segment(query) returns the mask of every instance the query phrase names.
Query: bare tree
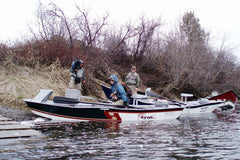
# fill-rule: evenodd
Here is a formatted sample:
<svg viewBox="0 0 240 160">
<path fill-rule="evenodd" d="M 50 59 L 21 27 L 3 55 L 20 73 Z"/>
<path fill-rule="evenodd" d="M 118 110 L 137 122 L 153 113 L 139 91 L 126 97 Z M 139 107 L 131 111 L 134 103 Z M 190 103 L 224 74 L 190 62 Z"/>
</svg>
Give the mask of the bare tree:
<svg viewBox="0 0 240 160">
<path fill-rule="evenodd" d="M 55 4 L 54 3 L 50 3 L 50 4 L 46 6 L 39 2 L 39 6 L 37 11 L 38 35 L 34 32 L 34 29 L 30 28 L 30 30 L 36 39 L 39 39 L 38 36 L 39 35 L 41 39 L 48 42 L 52 37 L 56 37 L 56 36 L 64 38 L 65 40 L 69 40 L 69 44 L 70 48 L 72 48 L 74 44 L 74 39 L 73 35 L 74 33 L 72 25 L 73 21 L 72 19 L 67 18 L 63 10 Z"/>
<path fill-rule="evenodd" d="M 138 56 L 139 56 L 140 60 L 142 58 L 143 54 L 144 54 L 151 43 L 153 36 L 154 32 L 157 28 L 161 26 L 161 22 L 159 17 L 157 20 L 145 20 L 147 19 L 143 16 L 142 15 L 141 20 L 139 26 L 136 27 L 137 35 L 137 41 L 134 48 L 134 60 L 135 62 Z"/>
<path fill-rule="evenodd" d="M 53 3 L 49 4 L 52 6 L 52 9 L 48 10 L 47 13 L 50 16 L 59 18 L 62 24 L 63 23 L 65 25 L 68 35 L 70 43 L 70 48 L 73 48 L 73 39 L 71 30 L 70 23 L 67 19 L 67 18 L 64 13 L 62 9 L 61 9 L 56 5 Z"/>
<path fill-rule="evenodd" d="M 52 17 L 51 18 L 47 16 L 46 11 L 45 5 L 44 7 L 40 1 L 39 4 L 39 5 L 37 13 L 38 23 L 38 31 L 41 38 L 45 41 L 49 41 L 51 36 L 51 31 L 52 33 L 51 29 L 53 25 L 54 27 Z M 31 32 L 32 32 L 36 40 L 37 38 L 38 40 L 38 36 L 35 34 L 33 29 L 31 27 Z"/>
<path fill-rule="evenodd" d="M 135 36 L 136 36 L 136 34 L 135 29 L 130 25 L 132 24 L 127 24 L 125 28 L 121 28 L 120 35 L 117 37 L 119 37 L 117 42 L 116 44 L 111 51 L 111 52 L 115 52 L 118 48 L 125 44 L 126 46 L 126 41 L 131 38 Z M 125 32 L 123 31 L 124 29 L 125 31 Z"/>
<path fill-rule="evenodd" d="M 98 38 L 101 36 L 103 27 L 106 25 L 107 25 L 107 19 L 109 15 L 108 13 L 99 20 L 95 20 L 91 21 L 90 16 L 89 18 L 88 12 L 83 10 L 78 6 L 76 6 L 77 9 L 80 14 L 75 19 L 76 23 L 77 22 L 80 33 L 79 31 L 79 35 L 80 34 L 82 38 L 81 40 L 86 43 L 85 52 L 84 52 L 85 54 L 90 51 L 87 50 L 95 45 L 93 44 L 96 44 Z"/>
</svg>

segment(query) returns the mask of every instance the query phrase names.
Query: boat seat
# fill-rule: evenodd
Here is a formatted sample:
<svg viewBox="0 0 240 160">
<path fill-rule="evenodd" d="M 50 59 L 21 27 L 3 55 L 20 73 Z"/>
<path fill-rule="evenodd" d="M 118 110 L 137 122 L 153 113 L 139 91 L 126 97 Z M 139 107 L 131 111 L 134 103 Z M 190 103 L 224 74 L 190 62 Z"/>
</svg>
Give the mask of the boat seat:
<svg viewBox="0 0 240 160">
<path fill-rule="evenodd" d="M 76 89 L 67 89 L 65 92 L 65 97 L 79 100 L 80 101 L 81 94 L 80 90 Z"/>
<path fill-rule="evenodd" d="M 47 101 L 47 100 L 49 97 L 53 92 L 52 90 L 45 89 L 41 89 L 39 93 L 32 99 L 37 102 L 42 102 Z"/>
<path fill-rule="evenodd" d="M 147 99 L 149 97 L 147 95 L 133 94 L 132 94 L 131 98 L 136 99 Z"/>
<path fill-rule="evenodd" d="M 189 97 L 193 97 L 193 94 L 183 93 L 181 93 L 181 102 L 188 102 L 187 101 L 188 96 Z M 184 98 L 184 101 L 183 100 Z"/>
</svg>

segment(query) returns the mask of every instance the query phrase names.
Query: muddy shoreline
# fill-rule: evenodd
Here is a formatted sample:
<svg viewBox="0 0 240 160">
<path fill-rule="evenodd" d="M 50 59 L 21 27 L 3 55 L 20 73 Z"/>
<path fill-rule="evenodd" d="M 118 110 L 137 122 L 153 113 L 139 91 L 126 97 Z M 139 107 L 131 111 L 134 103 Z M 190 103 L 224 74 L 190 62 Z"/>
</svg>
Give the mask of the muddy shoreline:
<svg viewBox="0 0 240 160">
<path fill-rule="evenodd" d="M 34 115 L 30 110 L 26 109 L 23 110 L 16 107 L 16 108 L 5 106 L 0 104 L 0 114 L 5 117 L 12 119 L 10 120 L 19 121 L 32 120 L 38 117 L 39 116 Z"/>
</svg>

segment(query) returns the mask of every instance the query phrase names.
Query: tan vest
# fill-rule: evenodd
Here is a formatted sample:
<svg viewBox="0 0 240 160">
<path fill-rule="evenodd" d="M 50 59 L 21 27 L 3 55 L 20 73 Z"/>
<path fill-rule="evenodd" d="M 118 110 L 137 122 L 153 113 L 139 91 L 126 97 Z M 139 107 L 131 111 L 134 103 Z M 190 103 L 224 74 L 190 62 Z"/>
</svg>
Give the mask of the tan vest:
<svg viewBox="0 0 240 160">
<path fill-rule="evenodd" d="M 137 83 L 137 76 L 138 76 L 136 72 L 134 73 L 130 72 L 129 74 L 128 72 L 127 79 L 126 83 L 130 85 L 136 85 Z"/>
</svg>

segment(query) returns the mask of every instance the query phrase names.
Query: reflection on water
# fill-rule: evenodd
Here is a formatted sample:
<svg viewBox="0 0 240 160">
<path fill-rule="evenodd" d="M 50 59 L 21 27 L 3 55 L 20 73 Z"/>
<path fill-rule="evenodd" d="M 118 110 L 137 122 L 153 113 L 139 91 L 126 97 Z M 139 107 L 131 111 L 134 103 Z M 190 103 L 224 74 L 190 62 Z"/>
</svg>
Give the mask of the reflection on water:
<svg viewBox="0 0 240 160">
<path fill-rule="evenodd" d="M 0 140 L 0 157 L 3 159 L 238 159 L 240 156 L 240 141 L 239 137 L 240 131 L 240 117 L 238 112 L 228 114 L 210 114 L 199 117 L 186 117 L 178 120 L 166 121 L 131 122 L 118 123 L 94 122 L 62 123 L 53 123 L 49 122 L 40 124 L 34 128 L 42 132 L 43 136 L 27 138 Z"/>
</svg>

